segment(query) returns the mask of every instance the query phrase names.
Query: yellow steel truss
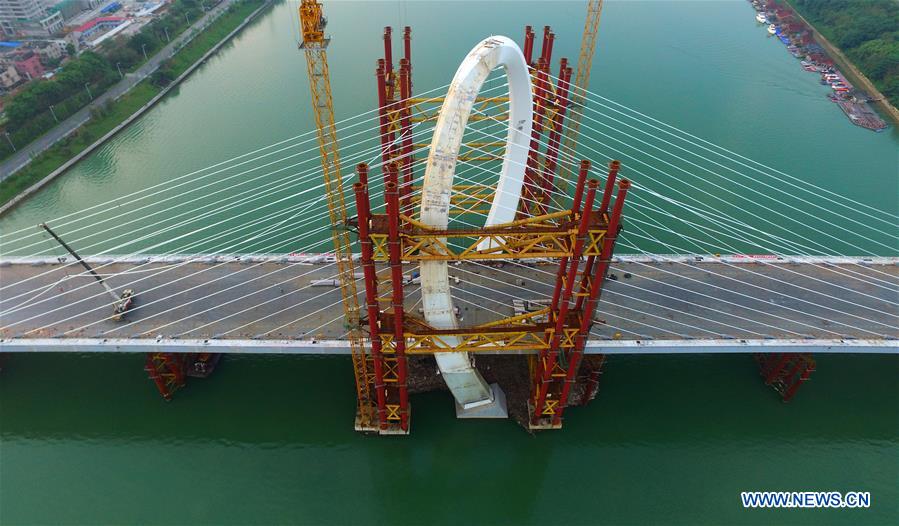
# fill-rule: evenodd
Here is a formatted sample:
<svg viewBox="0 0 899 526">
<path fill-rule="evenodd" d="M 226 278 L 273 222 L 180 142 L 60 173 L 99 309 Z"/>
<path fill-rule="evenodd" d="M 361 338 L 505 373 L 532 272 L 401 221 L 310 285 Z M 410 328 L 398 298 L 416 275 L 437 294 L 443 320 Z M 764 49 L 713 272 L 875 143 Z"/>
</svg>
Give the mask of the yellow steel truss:
<svg viewBox="0 0 899 526">
<path fill-rule="evenodd" d="M 508 97 L 477 97 L 468 122 L 475 122 L 485 120 L 490 120 L 499 122 L 508 120 Z M 409 102 L 412 115 L 412 122 L 423 122 L 436 121 L 439 116 L 439 112 L 445 97 L 431 97 L 429 98 L 410 98 Z M 392 117 L 394 119 L 398 121 L 398 117 Z"/>
<path fill-rule="evenodd" d="M 481 162 L 502 160 L 505 150 L 505 141 L 470 141 L 462 143 L 459 154 L 457 156 L 457 161 L 472 162 Z M 430 143 L 413 143 L 413 151 L 421 151 L 426 148 L 429 148 Z M 427 155 L 412 159 L 414 164 L 426 162 Z"/>
<path fill-rule="evenodd" d="M 387 132 L 401 135 L 401 121 L 404 111 L 404 105 L 408 106 L 410 121 L 414 126 L 416 123 L 436 121 L 443 101 L 445 97 L 435 97 L 423 98 L 411 97 L 408 101 L 396 100 L 387 103 Z M 464 142 L 457 157 L 459 161 L 470 162 L 482 162 L 502 160 L 506 141 L 500 140 L 495 141 L 472 141 Z M 508 121 L 507 97 L 477 97 L 469 122 L 489 121 L 498 122 Z M 413 151 L 421 151 L 429 147 L 431 143 L 412 143 Z M 413 164 L 425 162 L 427 155 L 412 159 Z"/>
<path fill-rule="evenodd" d="M 451 197 L 451 207 L 449 211 L 449 215 L 461 215 L 471 213 L 485 214 L 489 211 L 493 197 L 495 193 L 495 184 L 491 185 L 485 184 L 469 184 L 467 185 L 454 185 Z M 412 218 L 417 219 L 419 212 L 419 208 L 421 197 L 421 186 L 415 185 L 412 188 L 412 197 L 410 198 Z"/>
<path fill-rule="evenodd" d="M 549 307 L 536 311 L 505 318 L 468 328 L 448 330 L 434 329 L 421 320 L 407 315 L 408 319 L 404 331 L 407 354 L 429 354 L 443 352 L 511 352 L 534 351 L 548 349 L 554 333 L 554 327 L 548 322 L 538 323 L 534 321 L 549 314 Z M 560 341 L 560 349 L 572 349 L 575 345 L 575 340 L 578 330 L 575 323 L 571 327 L 563 327 L 563 335 Z M 395 341 L 392 331 L 381 332 L 382 351 L 387 355 L 395 354 Z M 389 325 L 393 321 L 385 318 L 385 323 Z"/>
<path fill-rule="evenodd" d="M 553 331 L 549 329 L 525 327 L 519 330 L 491 331 L 482 331 L 470 329 L 460 329 L 453 332 L 440 331 L 436 334 L 418 334 L 414 331 L 403 333 L 407 339 L 406 354 L 431 354 L 441 352 L 465 352 L 484 353 L 537 351 L 549 348 L 549 344 Z M 577 328 L 566 329 L 560 348 L 567 349 L 573 348 L 573 340 L 577 333 Z M 393 335 L 382 335 L 383 346 L 393 345 Z"/>
<path fill-rule="evenodd" d="M 571 211 L 561 211 L 479 229 L 462 229 L 442 230 L 433 228 L 405 215 L 401 216 L 406 226 L 401 233 L 401 258 L 405 261 L 447 261 L 501 259 L 555 258 L 571 256 L 577 232 L 577 225 L 571 218 Z M 386 226 L 386 216 L 377 215 L 373 217 L 371 233 L 375 261 L 385 261 L 389 260 Z M 598 221 L 588 229 L 583 252 L 583 256 L 599 256 L 607 225 Z M 478 248 L 483 245 L 489 248 Z"/>
</svg>

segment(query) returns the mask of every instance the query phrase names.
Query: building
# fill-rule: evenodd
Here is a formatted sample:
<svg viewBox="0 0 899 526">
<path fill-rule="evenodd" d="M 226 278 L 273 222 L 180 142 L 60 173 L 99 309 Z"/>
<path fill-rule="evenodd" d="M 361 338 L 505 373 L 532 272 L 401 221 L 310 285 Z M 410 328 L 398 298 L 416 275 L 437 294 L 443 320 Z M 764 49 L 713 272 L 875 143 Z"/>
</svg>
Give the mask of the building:
<svg viewBox="0 0 899 526">
<path fill-rule="evenodd" d="M 64 21 L 63 16 L 59 11 L 50 11 L 45 3 L 40 0 L 0 0 L 0 29 L 6 37 L 33 36 L 48 36 L 58 33 L 62 30 Z"/>
<path fill-rule="evenodd" d="M 22 81 L 22 79 L 15 67 L 11 65 L 0 66 L 0 89 L 6 91 L 14 87 Z"/>
<path fill-rule="evenodd" d="M 80 42 L 79 35 L 70 31 L 71 32 L 67 32 L 63 40 L 64 44 L 70 44 L 74 49 L 75 53 L 78 53 L 82 47 Z"/>
<path fill-rule="evenodd" d="M 68 35 L 71 36 L 79 41 L 80 46 L 93 47 L 99 44 L 105 40 L 114 36 L 130 26 L 133 22 L 123 17 L 108 16 L 94 19 L 72 30 Z"/>
<path fill-rule="evenodd" d="M 40 56 L 36 53 L 30 52 L 20 56 L 13 64 L 15 68 L 21 76 L 29 80 L 40 78 L 44 74 L 45 70 L 40 61 Z"/>
<path fill-rule="evenodd" d="M 85 0 L 50 0 L 44 5 L 47 5 L 49 11 L 59 11 L 65 20 L 69 20 L 83 12 L 92 8 L 95 7 Z"/>
<path fill-rule="evenodd" d="M 60 60 L 68 54 L 66 50 L 67 41 L 61 39 L 59 40 L 36 40 L 28 42 L 28 47 L 39 55 L 42 63 L 46 65 Z"/>
</svg>

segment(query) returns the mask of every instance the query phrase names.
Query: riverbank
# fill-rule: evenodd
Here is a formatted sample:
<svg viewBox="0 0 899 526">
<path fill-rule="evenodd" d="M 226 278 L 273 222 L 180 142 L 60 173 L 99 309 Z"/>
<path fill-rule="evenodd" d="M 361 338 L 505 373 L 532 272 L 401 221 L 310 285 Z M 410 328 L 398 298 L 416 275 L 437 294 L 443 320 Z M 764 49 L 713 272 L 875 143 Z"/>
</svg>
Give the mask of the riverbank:
<svg viewBox="0 0 899 526">
<path fill-rule="evenodd" d="M 150 24 L 134 24 L 142 27 L 127 36 L 120 36 L 113 42 L 108 40 L 100 46 L 82 50 L 65 60 L 57 74 L 49 79 L 39 79 L 28 83 L 5 100 L 5 106 L 11 118 L 2 130 L 7 140 L 0 144 L 0 180 L 27 165 L 33 157 L 41 153 L 88 119 L 91 106 L 95 107 L 110 99 L 116 99 L 158 68 L 159 64 L 167 59 L 193 36 L 218 18 L 234 0 L 216 0 L 216 4 L 207 8 L 192 0 L 169 0 L 163 14 L 156 15 Z M 65 82 L 71 76 L 83 77 L 89 84 L 89 88 Z"/>
<path fill-rule="evenodd" d="M 787 4 L 780 6 L 770 1 L 750 0 L 757 13 L 756 20 L 766 26 L 769 36 L 776 36 L 787 48 L 791 55 L 800 60 L 803 69 L 820 75 L 822 84 L 829 86 L 834 91 L 827 96 L 832 102 L 836 103 L 852 124 L 874 131 L 883 131 L 888 125 L 868 103 L 876 103 L 880 100 L 886 101 L 884 96 L 878 92 L 871 82 L 857 70 L 853 70 L 854 75 L 844 74 L 848 67 L 853 67 L 844 56 L 839 61 L 835 54 L 839 52 L 831 43 L 822 40 L 823 36 L 793 9 Z M 860 82 L 858 76 L 868 82 Z"/>
<path fill-rule="evenodd" d="M 857 68 L 853 62 L 835 45 L 828 40 L 815 26 L 797 10 L 793 2 L 786 0 L 787 4 L 793 12 L 803 23 L 807 25 L 815 39 L 840 68 L 843 74 L 853 83 L 860 86 L 875 99 L 872 103 L 882 110 L 895 124 L 899 126 L 899 110 L 891 104 L 888 98 L 882 93 L 877 88 L 869 78 Z"/>
<path fill-rule="evenodd" d="M 213 22 L 186 45 L 174 53 L 165 67 L 175 77 L 166 87 L 160 87 L 152 83 L 149 77 L 136 84 L 133 88 L 118 98 L 95 111 L 89 120 L 66 137 L 33 159 L 29 165 L 0 182 L 0 216 L 67 170 L 125 128 L 158 102 L 249 23 L 271 4 L 271 0 L 240 0 L 232 5 L 227 12 Z"/>
</svg>

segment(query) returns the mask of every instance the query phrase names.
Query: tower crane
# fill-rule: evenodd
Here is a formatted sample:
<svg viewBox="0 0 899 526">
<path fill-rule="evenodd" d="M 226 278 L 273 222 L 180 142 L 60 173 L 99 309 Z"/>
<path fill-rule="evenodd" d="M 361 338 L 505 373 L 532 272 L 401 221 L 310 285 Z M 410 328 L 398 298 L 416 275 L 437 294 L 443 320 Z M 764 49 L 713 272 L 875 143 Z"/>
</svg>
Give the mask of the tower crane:
<svg viewBox="0 0 899 526">
<path fill-rule="evenodd" d="M 321 156 L 322 170 L 336 264 L 338 268 L 338 280 L 342 295 L 346 326 L 351 347 L 358 402 L 356 421 L 356 429 L 362 431 L 377 429 L 373 407 L 368 371 L 369 365 L 360 327 L 360 311 L 357 294 L 350 236 L 346 229 L 347 215 L 341 175 L 340 160 L 326 50 L 331 39 L 325 37 L 324 29 L 327 21 L 323 15 L 321 2 L 315 0 L 302 0 L 299 9 L 300 29 L 303 37 L 300 47 L 305 52 L 313 112 L 317 128 L 317 136 Z"/>
<path fill-rule="evenodd" d="M 593 59 L 595 51 L 598 29 L 604 0 L 588 0 L 584 31 L 582 37 L 575 80 L 575 88 L 570 90 L 570 96 L 572 104 L 578 110 L 572 111 L 568 119 L 568 126 L 565 130 L 561 149 L 568 158 L 574 158 L 585 100 L 586 91 L 588 88 Z M 560 184 L 566 184 L 573 172 L 571 164 L 562 162 L 560 169 Z"/>
</svg>

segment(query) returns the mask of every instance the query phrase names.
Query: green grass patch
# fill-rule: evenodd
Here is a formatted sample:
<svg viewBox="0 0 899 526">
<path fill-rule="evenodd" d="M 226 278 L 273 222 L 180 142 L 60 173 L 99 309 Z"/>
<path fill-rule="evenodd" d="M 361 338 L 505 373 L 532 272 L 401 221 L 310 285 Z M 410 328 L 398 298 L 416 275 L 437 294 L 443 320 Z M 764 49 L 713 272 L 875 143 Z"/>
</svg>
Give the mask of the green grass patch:
<svg viewBox="0 0 899 526">
<path fill-rule="evenodd" d="M 160 92 L 162 88 L 155 86 L 148 78 L 134 86 L 131 90 L 114 102 L 94 113 L 89 121 L 73 133 L 33 159 L 31 163 L 0 183 L 0 204 L 5 203 L 61 166 L 74 156 L 83 151 L 101 137 L 121 123 Z M 181 74 L 192 64 L 233 30 L 251 13 L 261 5 L 260 0 L 246 0 L 236 5 L 175 54 L 171 61 L 170 67 L 176 76 Z"/>
<path fill-rule="evenodd" d="M 242 23 L 245 18 L 263 3 L 258 0 L 246 0 L 234 6 L 219 18 L 215 23 L 198 35 L 189 43 L 178 51 L 170 61 L 171 67 L 175 75 L 179 75 L 204 54 Z"/>
</svg>

